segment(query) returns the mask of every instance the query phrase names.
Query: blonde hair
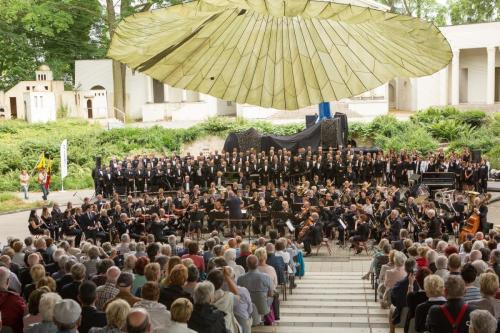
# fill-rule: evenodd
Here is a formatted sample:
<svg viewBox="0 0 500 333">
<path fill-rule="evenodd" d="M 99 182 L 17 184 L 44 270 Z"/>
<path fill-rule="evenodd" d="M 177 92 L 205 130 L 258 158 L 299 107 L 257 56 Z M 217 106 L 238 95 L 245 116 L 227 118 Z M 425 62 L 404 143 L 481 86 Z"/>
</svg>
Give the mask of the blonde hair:
<svg viewBox="0 0 500 333">
<path fill-rule="evenodd" d="M 127 316 L 130 310 L 130 305 L 125 301 L 121 299 L 117 299 L 108 304 L 106 308 L 106 317 L 108 326 L 115 327 L 121 330 L 125 327 L 126 321 Z"/>
<path fill-rule="evenodd" d="M 192 303 L 189 300 L 185 298 L 177 298 L 171 305 L 170 309 L 171 317 L 172 321 L 183 323 L 187 323 L 192 315 L 193 307 Z"/>
<path fill-rule="evenodd" d="M 182 264 L 177 264 L 179 265 L 174 266 L 171 272 L 169 273 L 168 278 L 168 284 L 170 285 L 183 286 L 187 280 L 188 275 L 188 271 L 186 267 Z"/>
<path fill-rule="evenodd" d="M 60 295 L 54 292 L 49 292 L 42 295 L 39 304 L 39 312 L 41 315 L 44 321 L 53 321 L 54 309 L 55 304 L 62 299 Z"/>
<path fill-rule="evenodd" d="M 155 262 L 156 263 L 150 263 L 145 266 L 144 271 L 144 275 L 148 281 L 157 281 L 160 275 L 161 268 L 159 264 Z"/>
<path fill-rule="evenodd" d="M 494 273 L 484 273 L 480 275 L 480 292 L 485 296 L 494 296 L 496 293 L 499 287 L 499 280 L 496 274 Z"/>
<path fill-rule="evenodd" d="M 424 289 L 428 297 L 436 297 L 443 296 L 444 294 L 444 281 L 440 276 L 436 275 L 428 275 L 424 280 Z"/>
<path fill-rule="evenodd" d="M 267 259 L 267 252 L 265 248 L 258 248 L 255 252 L 255 256 L 258 258 L 259 262 L 264 261 Z"/>
<path fill-rule="evenodd" d="M 45 277 L 46 274 L 44 266 L 40 264 L 36 264 L 32 266 L 30 270 L 30 275 L 32 279 L 34 284 L 36 285 L 36 283 L 44 277 Z"/>
</svg>

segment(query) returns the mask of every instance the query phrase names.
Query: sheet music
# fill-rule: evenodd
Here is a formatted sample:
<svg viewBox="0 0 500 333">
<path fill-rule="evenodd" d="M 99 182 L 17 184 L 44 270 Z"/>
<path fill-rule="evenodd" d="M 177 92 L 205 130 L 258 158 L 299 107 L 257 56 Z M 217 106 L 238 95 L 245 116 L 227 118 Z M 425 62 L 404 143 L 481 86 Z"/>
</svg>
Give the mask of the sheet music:
<svg viewBox="0 0 500 333">
<path fill-rule="evenodd" d="M 348 228 L 347 227 L 346 225 L 340 217 L 338 220 L 340 224 L 344 230 Z"/>
<path fill-rule="evenodd" d="M 295 231 L 295 227 L 292 224 L 290 219 L 288 219 L 285 223 L 288 228 L 290 232 L 294 232 Z"/>
</svg>

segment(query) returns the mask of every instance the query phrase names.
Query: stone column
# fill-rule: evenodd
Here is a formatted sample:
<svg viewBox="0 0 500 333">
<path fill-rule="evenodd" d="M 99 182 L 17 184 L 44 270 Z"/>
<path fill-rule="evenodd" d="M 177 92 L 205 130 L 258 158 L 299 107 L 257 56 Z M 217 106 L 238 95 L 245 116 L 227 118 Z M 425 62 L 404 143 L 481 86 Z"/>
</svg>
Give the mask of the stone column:
<svg viewBox="0 0 500 333">
<path fill-rule="evenodd" d="M 494 104 L 495 92 L 495 65 L 496 47 L 487 47 L 487 71 L 486 75 L 487 79 L 486 88 L 486 104 Z"/>
<path fill-rule="evenodd" d="M 186 94 L 185 102 L 198 102 L 200 100 L 199 93 L 194 91 L 189 90 L 185 90 Z"/>
<path fill-rule="evenodd" d="M 454 106 L 459 104 L 460 90 L 460 61 L 459 59 L 460 51 L 459 49 L 455 49 L 454 51 L 453 49 L 452 70 L 452 81 L 451 102 Z"/>
<path fill-rule="evenodd" d="M 147 88 L 146 86 L 147 96 L 147 103 L 154 103 L 154 95 L 153 84 L 153 80 L 151 77 L 147 76 L 146 75 L 146 80 Z"/>
<path fill-rule="evenodd" d="M 448 72 L 449 74 L 448 66 L 447 66 L 441 70 L 440 75 L 440 93 L 439 104 L 443 106 L 448 104 Z"/>
<path fill-rule="evenodd" d="M 181 103 L 183 98 L 183 90 L 178 88 L 175 88 L 169 85 L 165 85 L 167 86 L 167 101 L 170 103 Z"/>
</svg>

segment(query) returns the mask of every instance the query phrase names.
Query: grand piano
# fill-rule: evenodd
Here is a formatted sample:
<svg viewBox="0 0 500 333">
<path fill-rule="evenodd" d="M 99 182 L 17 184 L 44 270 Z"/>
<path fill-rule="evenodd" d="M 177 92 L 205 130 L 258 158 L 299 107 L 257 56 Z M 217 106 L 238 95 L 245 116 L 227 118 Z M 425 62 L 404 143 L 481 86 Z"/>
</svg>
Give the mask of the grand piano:
<svg viewBox="0 0 500 333">
<path fill-rule="evenodd" d="M 421 183 L 428 186 L 429 190 L 433 192 L 437 190 L 446 188 L 452 190 L 450 189 L 455 189 L 456 177 L 455 173 L 451 172 L 426 172 L 422 174 Z"/>
</svg>

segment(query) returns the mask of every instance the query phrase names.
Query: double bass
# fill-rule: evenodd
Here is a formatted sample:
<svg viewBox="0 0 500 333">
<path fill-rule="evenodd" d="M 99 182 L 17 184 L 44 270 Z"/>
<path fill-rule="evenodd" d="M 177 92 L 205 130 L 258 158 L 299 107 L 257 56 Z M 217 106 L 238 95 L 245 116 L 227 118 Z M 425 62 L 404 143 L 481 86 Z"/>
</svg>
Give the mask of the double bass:
<svg viewBox="0 0 500 333">
<path fill-rule="evenodd" d="M 463 228 L 461 229 L 459 239 L 459 243 L 463 243 L 465 241 L 467 234 L 473 234 L 473 235 L 479 230 L 480 226 L 480 216 L 475 212 L 473 212 L 466 222 Z"/>
</svg>

